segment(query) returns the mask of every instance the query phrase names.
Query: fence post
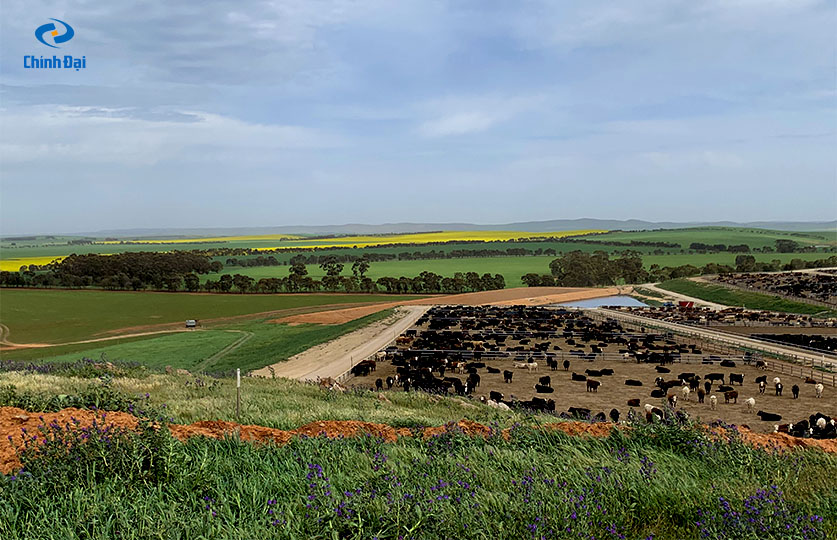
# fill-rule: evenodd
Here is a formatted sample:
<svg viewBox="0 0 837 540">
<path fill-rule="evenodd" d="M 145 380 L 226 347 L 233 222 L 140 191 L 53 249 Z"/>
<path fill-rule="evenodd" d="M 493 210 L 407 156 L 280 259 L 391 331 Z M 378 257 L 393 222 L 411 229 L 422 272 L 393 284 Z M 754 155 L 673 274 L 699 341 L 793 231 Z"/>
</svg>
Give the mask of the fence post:
<svg viewBox="0 0 837 540">
<path fill-rule="evenodd" d="M 236 417 L 238 422 L 240 422 L 240 387 L 241 383 L 240 372 L 240 368 L 236 368 Z"/>
</svg>

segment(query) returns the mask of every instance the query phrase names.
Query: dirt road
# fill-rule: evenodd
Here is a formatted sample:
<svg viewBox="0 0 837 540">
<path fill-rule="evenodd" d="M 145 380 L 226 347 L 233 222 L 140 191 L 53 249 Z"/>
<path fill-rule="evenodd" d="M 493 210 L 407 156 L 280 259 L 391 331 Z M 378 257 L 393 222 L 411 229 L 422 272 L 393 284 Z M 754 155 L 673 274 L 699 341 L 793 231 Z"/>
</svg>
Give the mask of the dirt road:
<svg viewBox="0 0 837 540">
<path fill-rule="evenodd" d="M 380 350 L 404 331 L 412 326 L 430 306 L 412 306 L 398 308 L 393 316 L 369 325 L 331 341 L 314 347 L 294 356 L 289 359 L 255 371 L 252 375 L 271 377 L 271 367 L 274 371 L 275 376 L 301 380 L 317 380 L 318 378 L 337 377 L 349 370 L 352 365 Z"/>
</svg>

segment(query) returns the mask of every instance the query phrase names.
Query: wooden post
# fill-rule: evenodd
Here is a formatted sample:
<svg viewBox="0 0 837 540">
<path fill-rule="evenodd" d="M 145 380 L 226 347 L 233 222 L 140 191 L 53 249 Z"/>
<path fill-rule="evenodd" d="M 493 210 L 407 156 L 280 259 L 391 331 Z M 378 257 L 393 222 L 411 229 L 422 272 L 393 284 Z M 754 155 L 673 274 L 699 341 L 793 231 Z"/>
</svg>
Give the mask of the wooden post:
<svg viewBox="0 0 837 540">
<path fill-rule="evenodd" d="M 236 417 L 238 422 L 240 422 L 240 386 L 241 382 L 240 373 L 240 368 L 237 368 L 236 373 Z"/>
</svg>

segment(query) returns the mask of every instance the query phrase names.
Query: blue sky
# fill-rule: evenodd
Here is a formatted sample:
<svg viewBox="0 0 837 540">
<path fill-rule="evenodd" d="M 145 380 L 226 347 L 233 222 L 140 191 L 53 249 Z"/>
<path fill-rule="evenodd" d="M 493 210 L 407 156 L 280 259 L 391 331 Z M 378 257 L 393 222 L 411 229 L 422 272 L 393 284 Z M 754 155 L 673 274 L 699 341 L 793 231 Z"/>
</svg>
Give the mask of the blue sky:
<svg viewBox="0 0 837 540">
<path fill-rule="evenodd" d="M 659 220 L 824 220 L 837 218 L 837 64 L 834 35 L 837 13 L 834 0 L 710 0 L 540 1 L 334 0 L 157 2 L 11 1 L 0 6 L 0 230 L 3 235 L 142 227 L 207 227 L 445 221 L 489 223 L 587 217 Z M 23 70 L 23 55 L 84 54 L 88 67 L 84 71 Z M 33 31 L 53 17 L 72 24 L 76 35 L 57 52 L 37 42 Z"/>
</svg>

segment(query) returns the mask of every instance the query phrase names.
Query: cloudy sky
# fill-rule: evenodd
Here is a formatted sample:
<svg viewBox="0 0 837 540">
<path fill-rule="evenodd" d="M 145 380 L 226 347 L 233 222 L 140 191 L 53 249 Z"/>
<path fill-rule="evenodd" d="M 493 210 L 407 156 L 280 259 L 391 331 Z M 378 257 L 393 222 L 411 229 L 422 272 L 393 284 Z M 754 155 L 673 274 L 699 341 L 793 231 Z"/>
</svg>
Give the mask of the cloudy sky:
<svg viewBox="0 0 837 540">
<path fill-rule="evenodd" d="M 627 0 L 623 1 L 329 0 L 118 2 L 5 0 L 0 8 L 0 231 L 3 235 L 142 227 L 211 227 L 304 224 L 465 221 L 487 223 L 585 217 L 661 220 L 824 220 L 837 218 L 837 58 L 834 35 L 837 17 L 835 0 Z M 85 55 L 87 70 L 24 70 L 23 55 Z M 75 37 L 56 51 L 37 42 L 33 31 L 53 17 L 74 27 Z"/>
</svg>

